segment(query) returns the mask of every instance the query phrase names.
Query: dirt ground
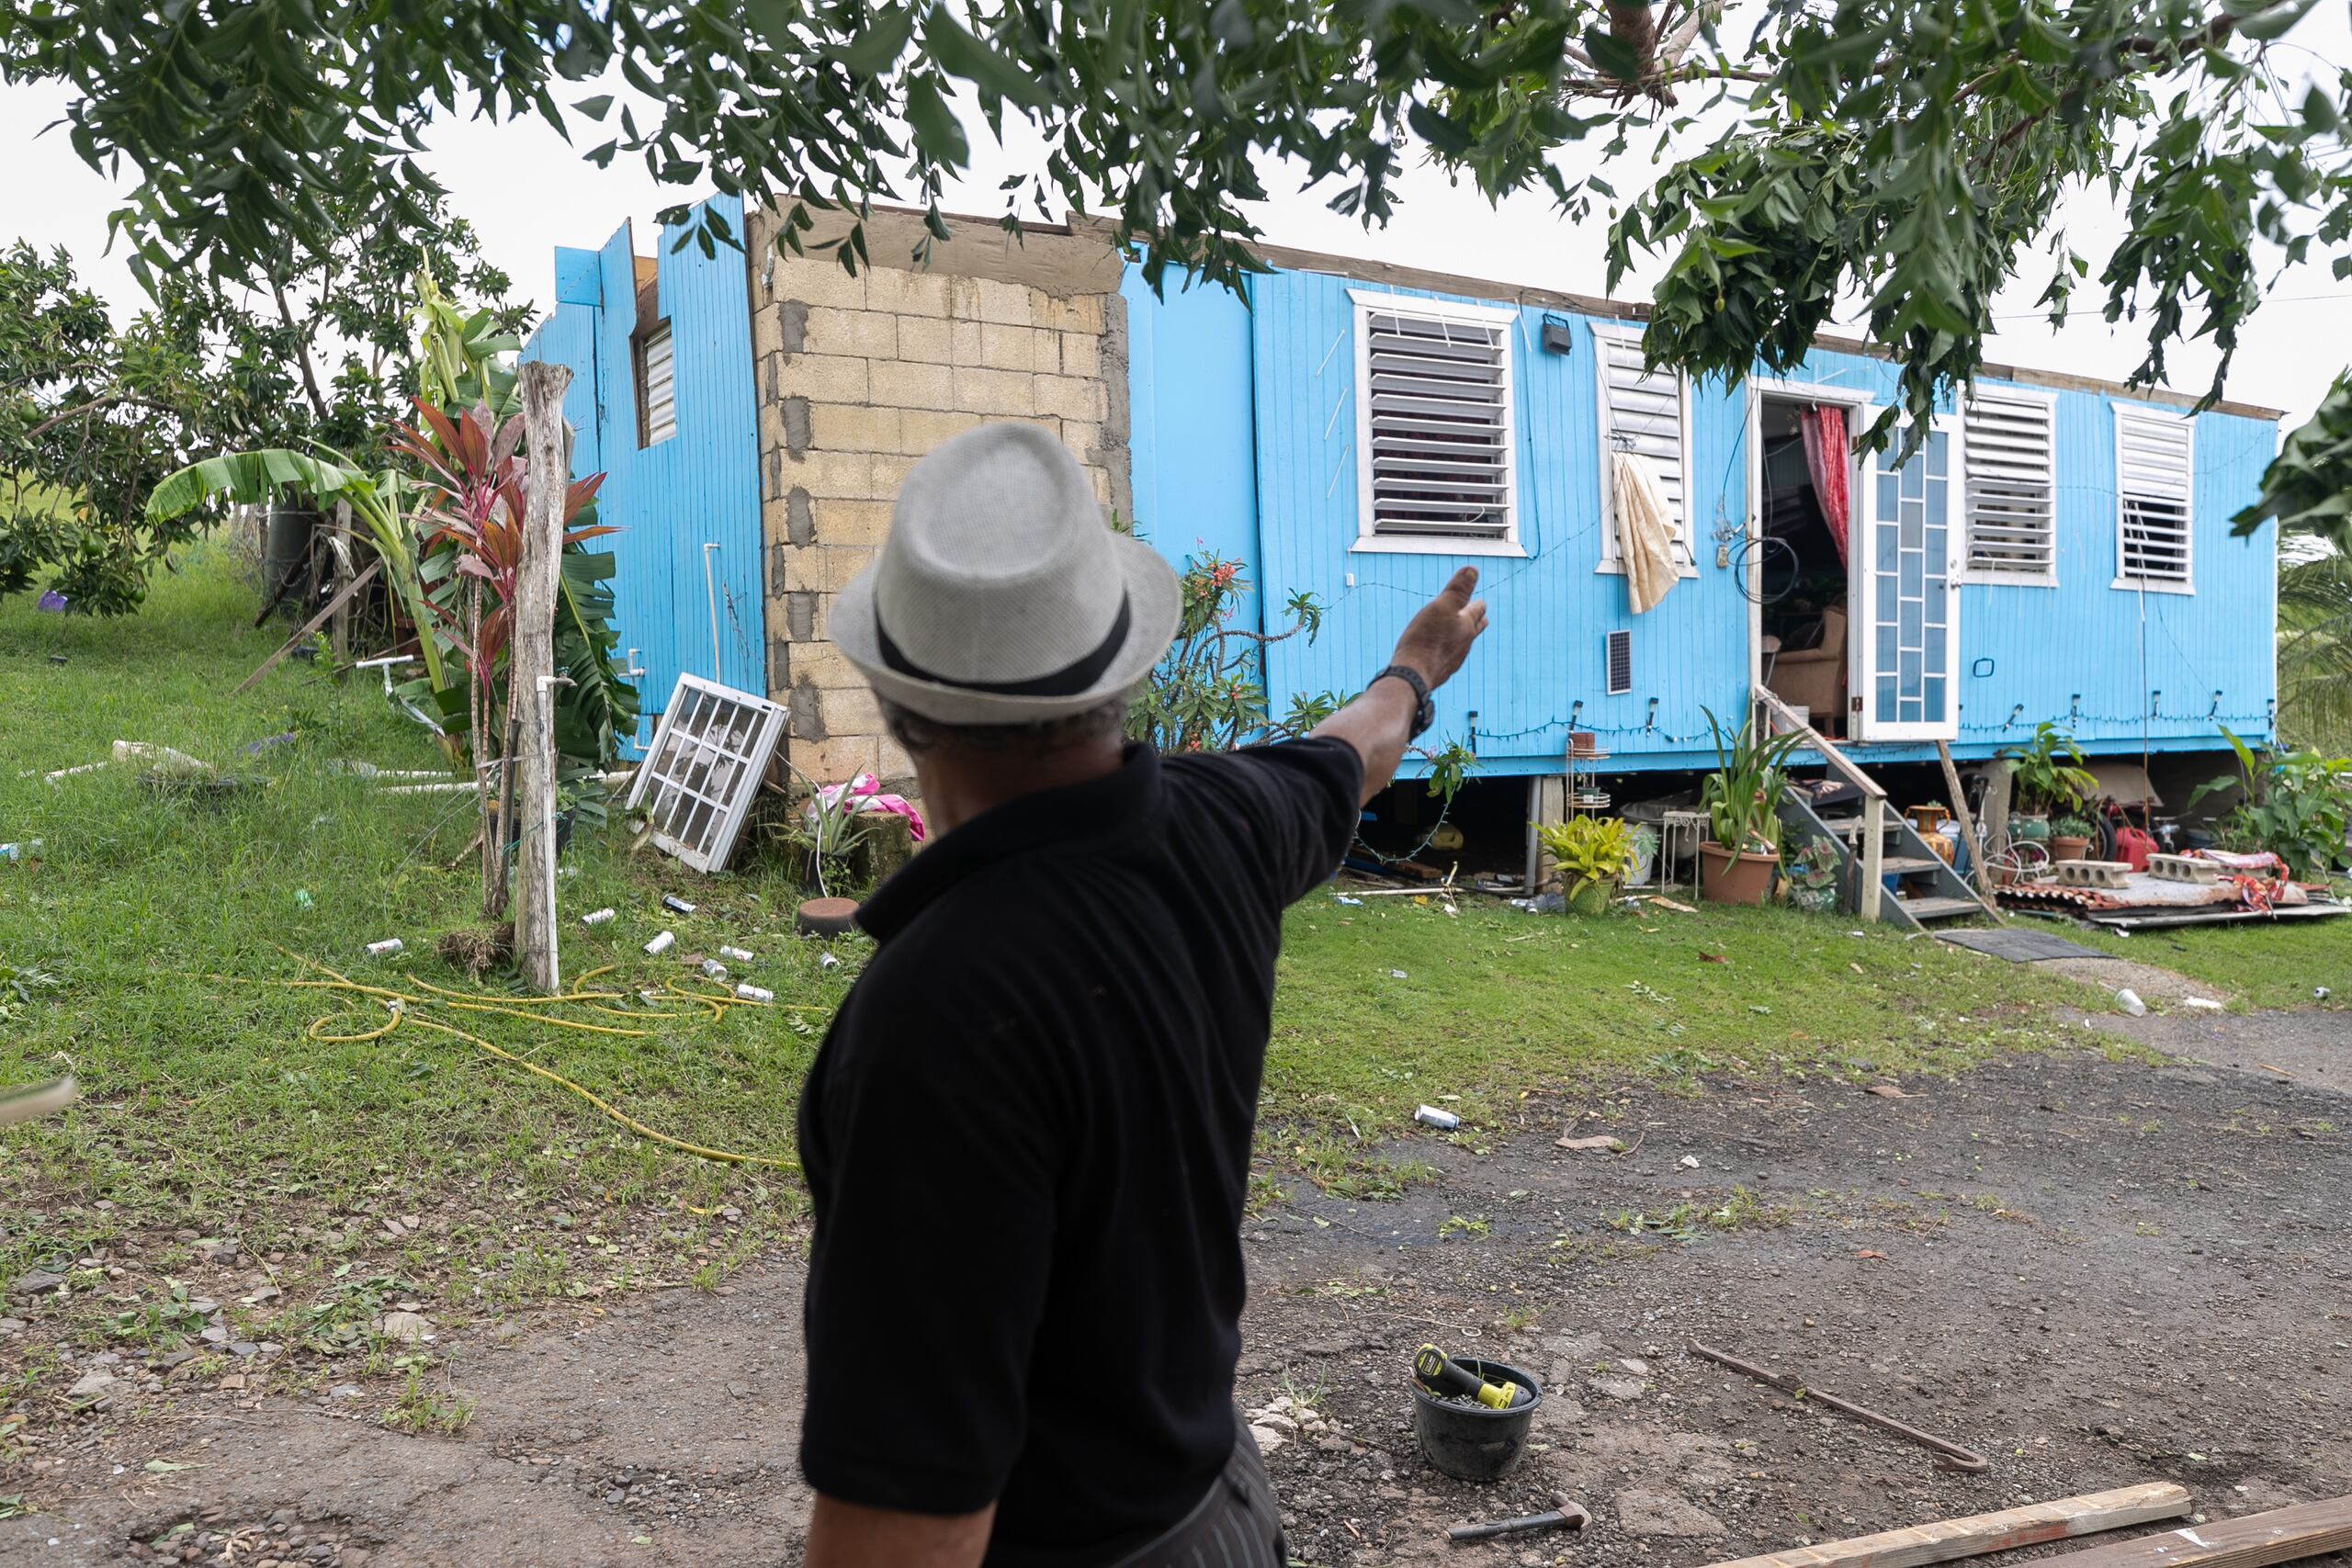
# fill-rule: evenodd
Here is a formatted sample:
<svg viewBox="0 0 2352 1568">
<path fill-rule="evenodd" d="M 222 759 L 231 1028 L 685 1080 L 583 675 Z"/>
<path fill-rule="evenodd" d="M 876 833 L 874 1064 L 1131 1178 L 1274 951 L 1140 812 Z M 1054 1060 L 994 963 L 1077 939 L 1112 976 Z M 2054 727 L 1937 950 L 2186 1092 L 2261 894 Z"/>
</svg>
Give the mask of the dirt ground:
<svg viewBox="0 0 2352 1568">
<path fill-rule="evenodd" d="M 1428 1139 L 1413 1145 L 1444 1178 L 1395 1203 L 1341 1202 L 1304 1190 L 1247 1227 L 1252 1278 L 1239 1399 L 1252 1412 L 1284 1395 L 1313 1414 L 1268 1459 L 1298 1558 L 1312 1564 L 1696 1563 L 2151 1479 L 2179 1480 L 2214 1517 L 2352 1491 L 2352 1243 L 2342 1216 L 2352 1179 L 2352 1042 L 2341 1019 L 2299 1014 L 2102 1021 L 2085 1036 L 2165 1054 L 2120 1061 L 2092 1051 L 2015 1059 L 1892 1098 L 1798 1081 L 1528 1101 L 1522 1126 L 1487 1155 Z M 441 1347 L 477 1414 L 457 1438 L 401 1436 L 377 1424 L 384 1395 L 249 1401 L 234 1390 L 193 1393 L 148 1420 L 91 1424 L 7 1481 L 38 1513 L 0 1523 L 0 1562 L 69 1565 L 185 1560 L 357 1565 L 792 1564 L 810 1498 L 795 1473 L 799 1269 L 787 1259 L 744 1270 L 717 1294 L 672 1291 Z M 1404 1382 L 1410 1351 L 1426 1338 L 1526 1368 L 1546 1387 L 1526 1463 L 1509 1481 L 1482 1488 L 1443 1479 L 1417 1456 Z M 1692 1337 L 1792 1373 L 1988 1455 L 1984 1474 L 1939 1472 L 1927 1452 L 1690 1357 Z M 1446 1524 L 1537 1510 L 1558 1490 L 1593 1510 L 1589 1532 L 1451 1549 Z M 1616 1134 L 1630 1153 L 1566 1153 L 1553 1146 L 1561 1132 Z M 920 1397 L 920 1348 L 899 1371 Z"/>
</svg>

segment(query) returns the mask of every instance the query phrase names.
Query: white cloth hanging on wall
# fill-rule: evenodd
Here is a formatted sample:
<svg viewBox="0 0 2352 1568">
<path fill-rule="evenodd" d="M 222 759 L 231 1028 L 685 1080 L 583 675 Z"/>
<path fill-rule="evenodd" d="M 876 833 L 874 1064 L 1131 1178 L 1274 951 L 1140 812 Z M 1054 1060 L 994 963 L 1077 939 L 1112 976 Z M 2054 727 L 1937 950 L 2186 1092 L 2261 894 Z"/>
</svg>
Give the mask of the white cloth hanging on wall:
<svg viewBox="0 0 2352 1568">
<path fill-rule="evenodd" d="M 1679 581 L 1668 506 L 1656 474 L 1639 453 L 1621 450 L 1610 454 L 1619 560 L 1623 567 L 1632 614 L 1639 615 L 1654 607 Z"/>
</svg>

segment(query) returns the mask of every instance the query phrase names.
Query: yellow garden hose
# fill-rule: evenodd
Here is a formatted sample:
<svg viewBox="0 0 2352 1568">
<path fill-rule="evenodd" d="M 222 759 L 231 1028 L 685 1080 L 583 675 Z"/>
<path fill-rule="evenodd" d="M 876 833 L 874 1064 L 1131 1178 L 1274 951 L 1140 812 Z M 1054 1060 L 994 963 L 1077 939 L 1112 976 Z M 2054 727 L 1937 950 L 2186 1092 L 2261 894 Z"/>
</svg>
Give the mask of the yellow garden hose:
<svg viewBox="0 0 2352 1568">
<path fill-rule="evenodd" d="M 418 1014 L 418 1009 L 433 1006 L 508 1014 L 550 1027 L 638 1038 L 650 1037 L 653 1032 L 619 1028 L 522 1010 L 523 1007 L 575 1003 L 624 1016 L 644 1018 L 685 1018 L 690 1014 L 628 1014 L 597 1005 L 622 993 L 584 991 L 583 984 L 615 966 L 607 965 L 577 976 L 571 990 L 553 998 L 514 998 L 514 1007 L 465 999 L 465 995 L 421 981 L 410 982 L 431 997 L 355 981 L 323 964 L 279 948 L 288 956 L 327 976 L 329 979 L 283 979 L 268 983 L 290 988 L 327 989 L 379 998 L 388 1005 L 391 1016 L 381 1026 L 359 1033 L 326 1034 L 333 1015 L 312 1021 L 306 1037 L 321 1043 L 356 1043 L 383 1039 L 406 1024 L 459 1038 L 487 1055 L 569 1089 L 616 1122 L 653 1142 L 715 1162 L 766 1167 L 798 1173 L 799 1163 L 787 1157 L 741 1153 L 699 1145 L 656 1131 L 571 1079 L 469 1032 Z M 710 1007 L 714 1019 L 723 1017 L 726 1006 L 752 1004 L 673 986 L 668 990 Z"/>
</svg>

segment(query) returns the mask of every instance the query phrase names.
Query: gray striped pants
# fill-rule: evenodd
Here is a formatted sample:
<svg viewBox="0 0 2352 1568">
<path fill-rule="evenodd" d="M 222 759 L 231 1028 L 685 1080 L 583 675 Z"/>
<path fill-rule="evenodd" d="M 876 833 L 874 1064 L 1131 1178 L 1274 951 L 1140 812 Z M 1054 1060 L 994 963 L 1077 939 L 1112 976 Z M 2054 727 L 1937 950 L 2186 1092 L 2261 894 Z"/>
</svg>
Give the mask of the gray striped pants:
<svg viewBox="0 0 2352 1568">
<path fill-rule="evenodd" d="M 1237 1414 L 1237 1438 L 1234 1450 L 1220 1476 L 1189 1515 L 1161 1537 L 1119 1561 L 1112 1568 L 1286 1568 L 1287 1555 L 1280 1514 L 1255 1439 Z"/>
</svg>

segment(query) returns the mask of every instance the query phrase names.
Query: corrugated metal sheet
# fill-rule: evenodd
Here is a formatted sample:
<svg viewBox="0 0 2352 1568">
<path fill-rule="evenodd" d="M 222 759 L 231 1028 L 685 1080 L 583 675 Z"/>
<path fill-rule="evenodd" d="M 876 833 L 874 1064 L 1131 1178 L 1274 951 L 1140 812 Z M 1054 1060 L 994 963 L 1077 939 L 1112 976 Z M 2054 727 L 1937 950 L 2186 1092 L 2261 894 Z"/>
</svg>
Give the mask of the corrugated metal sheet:
<svg viewBox="0 0 2352 1568">
<path fill-rule="evenodd" d="M 1696 571 L 1645 616 L 1628 615 L 1623 579 L 1597 569 L 1601 558 L 1599 382 L 1590 321 L 1577 321 L 1568 356 L 1542 353 L 1542 310 L 1519 311 L 1513 368 L 1520 474 L 1520 558 L 1360 552 L 1350 279 L 1287 271 L 1254 280 L 1250 367 L 1229 355 L 1190 362 L 1180 380 L 1163 369 L 1171 311 L 1129 280 L 1138 498 L 1148 479 L 1238 438 L 1221 422 L 1254 400 L 1258 581 L 1269 604 L 1305 589 L 1330 607 L 1317 642 L 1295 639 L 1271 650 L 1267 682 L 1277 712 L 1293 694 L 1351 690 L 1385 660 L 1405 617 L 1465 560 L 1481 568 L 1493 628 L 1441 704 L 1440 739 L 1472 737 L 1487 773 L 1556 772 L 1568 728 L 1599 731 L 1619 767 L 1697 766 L 1712 760 L 1703 708 L 1736 716 L 1748 685 L 1751 633 L 1736 547 L 1746 525 L 1749 392 L 1702 385 L 1690 389 L 1689 496 Z M 2264 420 L 2211 412 L 2195 419 L 2193 593 L 2119 590 L 2115 412 L 2119 400 L 2102 392 L 2036 392 L 2054 399 L 2055 585 L 1968 581 L 1959 592 L 1958 755 L 1979 758 L 2025 737 L 2041 718 L 2064 724 L 2093 751 L 2182 750 L 2220 746 L 2222 724 L 2251 739 L 2268 736 L 2273 695 L 2274 535 L 2232 540 L 2228 520 L 2254 494 L 2278 434 Z M 1894 367 L 1863 355 L 1821 352 L 1783 380 L 1866 394 L 1880 408 L 1894 395 Z M 1633 690 L 1608 694 L 1606 634 L 1623 630 L 1633 640 Z M 1863 754 L 1890 762 L 1933 756 L 1931 744 L 1885 744 Z"/>
<path fill-rule="evenodd" d="M 636 261 L 630 229 L 625 225 L 593 256 L 596 302 L 570 303 L 570 294 L 586 292 L 582 251 L 558 251 L 560 309 L 532 337 L 526 355 L 568 364 L 576 376 L 565 410 L 581 434 L 574 451 L 574 473 L 607 472 L 599 504 L 601 521 L 624 530 L 610 540 L 617 560 L 616 612 L 625 647 L 639 651 L 645 710 L 636 745 L 643 746 L 679 672 L 694 672 L 755 693 L 766 690 L 756 412 L 746 266 L 741 252 L 721 248 L 707 258 L 696 246 L 673 250 L 677 231 L 665 230 L 656 254 L 659 309 L 669 323 L 675 435 L 640 446 L 632 335 L 635 329 Z M 740 202 L 722 197 L 712 201 L 738 234 L 743 231 Z"/>
</svg>

